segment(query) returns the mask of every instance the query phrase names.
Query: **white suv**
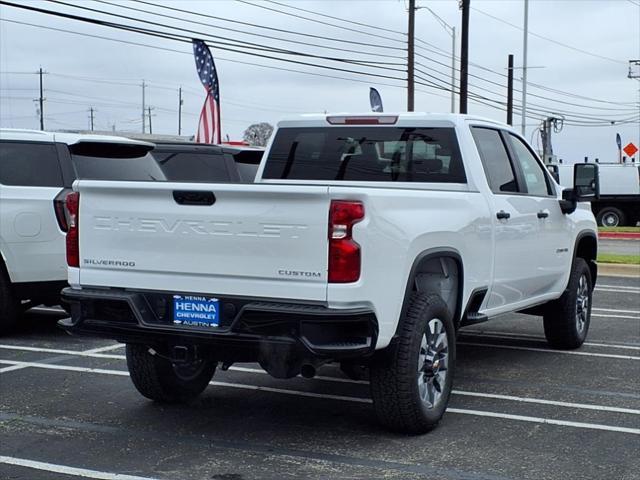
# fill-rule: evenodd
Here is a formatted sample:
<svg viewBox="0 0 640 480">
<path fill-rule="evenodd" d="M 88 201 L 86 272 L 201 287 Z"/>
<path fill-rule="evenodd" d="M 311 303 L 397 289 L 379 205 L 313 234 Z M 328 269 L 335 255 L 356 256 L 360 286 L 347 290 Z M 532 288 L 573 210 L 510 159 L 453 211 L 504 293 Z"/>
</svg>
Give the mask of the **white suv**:
<svg viewBox="0 0 640 480">
<path fill-rule="evenodd" d="M 117 137 L 56 133 L 28 130 L 0 129 L 0 334 L 17 322 L 20 311 L 38 304 L 58 304 L 60 290 L 66 285 L 67 272 L 65 256 L 65 233 L 67 229 L 67 216 L 65 212 L 64 200 L 76 178 L 132 180 L 147 180 L 164 179 L 162 172 L 148 152 L 153 148 L 153 144 Z"/>
</svg>

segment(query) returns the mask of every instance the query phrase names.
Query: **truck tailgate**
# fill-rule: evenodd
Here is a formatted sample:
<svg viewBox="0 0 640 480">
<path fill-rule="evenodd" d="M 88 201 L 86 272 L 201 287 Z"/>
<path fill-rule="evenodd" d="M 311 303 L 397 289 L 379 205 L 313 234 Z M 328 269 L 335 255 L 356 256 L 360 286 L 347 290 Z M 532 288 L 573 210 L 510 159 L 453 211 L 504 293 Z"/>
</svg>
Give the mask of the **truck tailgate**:
<svg viewBox="0 0 640 480">
<path fill-rule="evenodd" d="M 190 293 L 326 301 L 329 197 L 327 187 L 223 184 L 194 184 L 154 182 L 123 182 L 79 181 L 74 188 L 80 192 L 80 285 L 85 286 L 102 286 Z"/>
</svg>

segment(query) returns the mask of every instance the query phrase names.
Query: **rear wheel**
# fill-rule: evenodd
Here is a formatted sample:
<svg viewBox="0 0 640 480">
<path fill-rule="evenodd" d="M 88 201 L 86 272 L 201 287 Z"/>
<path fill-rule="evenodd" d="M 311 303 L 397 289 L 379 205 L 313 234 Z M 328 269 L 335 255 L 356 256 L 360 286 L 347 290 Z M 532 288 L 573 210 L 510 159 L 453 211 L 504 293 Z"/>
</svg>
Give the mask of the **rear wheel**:
<svg viewBox="0 0 640 480">
<path fill-rule="evenodd" d="M 544 317 L 544 330 L 548 343 L 555 348 L 566 349 L 574 349 L 580 347 L 586 339 L 590 322 L 593 285 L 589 268 L 585 260 L 581 258 L 576 258 L 573 265 L 572 270 L 567 288 L 561 297 L 548 305 Z"/>
<path fill-rule="evenodd" d="M 214 374 L 216 367 L 216 362 L 202 359 L 189 363 L 174 363 L 157 355 L 152 355 L 149 351 L 149 347 L 137 344 L 127 344 L 126 349 L 127 364 L 132 382 L 138 391 L 144 396 L 152 400 L 163 403 L 184 403 L 190 401 L 204 391 Z"/>
<path fill-rule="evenodd" d="M 19 314 L 19 304 L 13 293 L 10 283 L 0 269 L 0 335 L 9 332 L 14 327 L 17 322 Z"/>
<path fill-rule="evenodd" d="M 613 207 L 605 207 L 598 212 L 597 217 L 597 221 L 598 225 L 606 227 L 614 227 L 621 226 L 625 225 L 625 221 L 626 221 L 624 213 L 620 209 Z"/>
<path fill-rule="evenodd" d="M 445 412 L 451 392 L 455 362 L 455 329 L 447 306 L 440 296 L 432 294 L 415 293 L 411 298 L 409 307 L 398 329 L 397 340 L 386 352 L 380 352 L 373 362 L 370 371 L 370 385 L 375 411 L 380 422 L 391 430 L 407 433 L 425 433 L 436 426 Z"/>
</svg>

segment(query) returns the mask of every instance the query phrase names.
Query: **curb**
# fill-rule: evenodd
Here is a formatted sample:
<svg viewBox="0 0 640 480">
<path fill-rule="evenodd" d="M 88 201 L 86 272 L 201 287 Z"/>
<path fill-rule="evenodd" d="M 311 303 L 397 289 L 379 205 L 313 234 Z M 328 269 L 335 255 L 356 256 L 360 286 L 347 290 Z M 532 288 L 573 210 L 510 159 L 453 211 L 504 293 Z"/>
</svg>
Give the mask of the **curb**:
<svg viewBox="0 0 640 480">
<path fill-rule="evenodd" d="M 605 263 L 598 263 L 598 276 L 614 276 L 636 278 L 640 278 L 640 265 L 619 264 Z"/>
<path fill-rule="evenodd" d="M 632 232 L 598 232 L 598 238 L 603 239 L 608 239 L 629 240 L 640 240 L 640 233 Z"/>
</svg>

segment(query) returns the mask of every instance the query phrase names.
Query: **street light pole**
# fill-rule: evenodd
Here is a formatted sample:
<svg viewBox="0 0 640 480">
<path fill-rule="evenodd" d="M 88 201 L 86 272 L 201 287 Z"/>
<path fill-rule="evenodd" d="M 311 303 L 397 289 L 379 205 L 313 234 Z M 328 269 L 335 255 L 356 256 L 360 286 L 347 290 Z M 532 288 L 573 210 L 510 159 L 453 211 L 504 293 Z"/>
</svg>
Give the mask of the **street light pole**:
<svg viewBox="0 0 640 480">
<path fill-rule="evenodd" d="M 451 64 L 451 84 L 450 88 L 451 92 L 451 113 L 455 113 L 455 99 L 456 71 L 456 30 L 455 26 L 452 26 L 445 21 L 429 7 L 418 7 L 418 9 L 424 8 L 429 11 L 451 37 L 452 39 Z"/>
<path fill-rule="evenodd" d="M 521 134 L 526 137 L 526 103 L 527 81 L 527 65 L 528 43 L 528 6 L 529 0 L 524 0 L 524 11 L 523 56 L 522 96 L 521 125 Z"/>
<path fill-rule="evenodd" d="M 456 70 L 455 64 L 456 54 L 455 56 L 456 50 L 456 30 L 455 26 L 451 27 L 452 45 L 451 71 L 451 113 L 455 113 L 455 98 Z"/>
<path fill-rule="evenodd" d="M 407 112 L 414 112 L 414 67 L 415 25 L 415 0 L 409 0 L 408 25 L 408 39 L 407 50 L 408 54 L 407 63 Z"/>
</svg>

